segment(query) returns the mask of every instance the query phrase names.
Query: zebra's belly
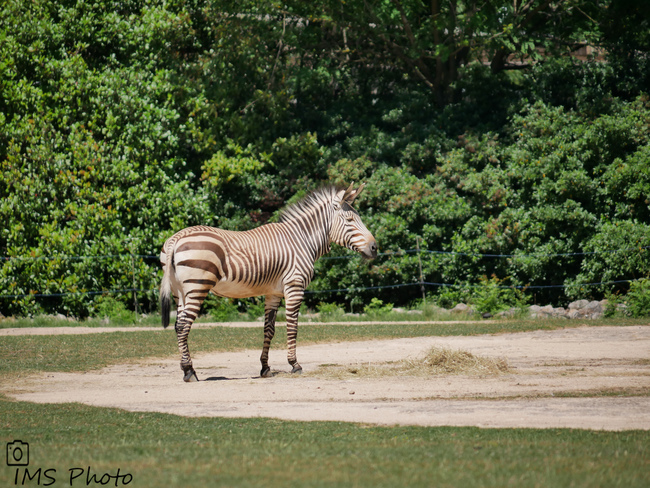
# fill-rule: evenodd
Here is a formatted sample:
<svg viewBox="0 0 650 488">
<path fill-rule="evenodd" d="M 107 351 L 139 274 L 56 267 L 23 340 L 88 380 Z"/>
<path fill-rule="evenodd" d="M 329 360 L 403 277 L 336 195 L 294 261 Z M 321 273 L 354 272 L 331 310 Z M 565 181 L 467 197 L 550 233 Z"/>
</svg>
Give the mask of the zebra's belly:
<svg viewBox="0 0 650 488">
<path fill-rule="evenodd" d="M 231 298 L 243 298 L 266 295 L 283 295 L 283 288 L 280 283 L 274 284 L 254 285 L 238 282 L 219 281 L 212 291 L 213 293 L 219 296 Z"/>
</svg>

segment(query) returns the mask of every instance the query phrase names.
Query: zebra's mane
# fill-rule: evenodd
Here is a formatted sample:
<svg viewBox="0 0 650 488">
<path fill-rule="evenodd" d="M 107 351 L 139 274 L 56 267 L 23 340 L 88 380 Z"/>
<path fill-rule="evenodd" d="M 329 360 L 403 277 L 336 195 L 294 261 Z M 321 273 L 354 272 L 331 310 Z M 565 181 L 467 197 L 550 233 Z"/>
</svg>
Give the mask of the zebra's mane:
<svg viewBox="0 0 650 488">
<path fill-rule="evenodd" d="M 327 185 L 311 192 L 298 201 L 289 205 L 281 211 L 278 220 L 280 223 L 292 221 L 297 218 L 301 218 L 310 213 L 314 210 L 320 208 L 325 204 L 332 202 L 335 195 L 342 189 L 333 185 Z"/>
</svg>

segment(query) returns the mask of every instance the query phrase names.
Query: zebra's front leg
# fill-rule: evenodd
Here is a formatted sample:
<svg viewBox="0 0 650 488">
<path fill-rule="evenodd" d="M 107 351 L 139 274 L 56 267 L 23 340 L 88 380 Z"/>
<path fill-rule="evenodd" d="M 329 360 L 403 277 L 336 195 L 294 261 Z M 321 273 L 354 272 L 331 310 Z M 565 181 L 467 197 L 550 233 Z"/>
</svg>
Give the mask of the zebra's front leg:
<svg viewBox="0 0 650 488">
<path fill-rule="evenodd" d="M 189 318 L 185 311 L 183 311 L 178 314 L 175 326 L 177 336 L 179 351 L 181 355 L 181 360 L 180 365 L 184 375 L 183 380 L 186 382 L 193 382 L 198 381 L 198 378 L 193 367 L 188 345 L 187 340 L 194 318 Z"/>
<path fill-rule="evenodd" d="M 304 287 L 297 285 L 288 285 L 285 290 L 286 319 L 287 323 L 287 337 L 288 361 L 292 368 L 292 373 L 302 373 L 302 368 L 297 361 L 296 352 L 296 345 L 298 329 L 298 320 L 299 310 L 303 300 L 304 292 Z"/>
<path fill-rule="evenodd" d="M 268 362 L 270 345 L 275 333 L 275 325 L 277 310 L 281 301 L 281 297 L 269 295 L 265 300 L 264 340 L 263 349 L 260 360 L 262 367 L 260 375 L 263 377 L 271 377 L 271 371 Z"/>
</svg>

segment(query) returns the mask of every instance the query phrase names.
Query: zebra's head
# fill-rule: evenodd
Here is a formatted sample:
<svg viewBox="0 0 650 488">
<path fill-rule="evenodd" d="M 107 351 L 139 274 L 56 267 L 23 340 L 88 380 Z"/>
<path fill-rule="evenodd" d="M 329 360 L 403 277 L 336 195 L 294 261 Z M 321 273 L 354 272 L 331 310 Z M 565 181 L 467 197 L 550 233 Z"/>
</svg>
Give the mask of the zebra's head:
<svg viewBox="0 0 650 488">
<path fill-rule="evenodd" d="M 347 190 L 341 190 L 337 192 L 333 200 L 334 216 L 330 233 L 330 241 L 360 253 L 366 258 L 373 259 L 377 256 L 377 246 L 375 238 L 368 230 L 361 220 L 360 216 L 352 206 L 352 204 L 362 191 L 366 184 L 362 184 L 355 190 L 352 183 Z"/>
</svg>

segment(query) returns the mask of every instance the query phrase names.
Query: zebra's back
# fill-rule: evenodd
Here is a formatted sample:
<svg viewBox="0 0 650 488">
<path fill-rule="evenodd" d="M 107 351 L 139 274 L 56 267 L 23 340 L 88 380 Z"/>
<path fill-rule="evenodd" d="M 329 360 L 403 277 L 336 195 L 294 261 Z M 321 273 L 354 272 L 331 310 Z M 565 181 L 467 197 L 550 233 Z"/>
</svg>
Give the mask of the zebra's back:
<svg viewBox="0 0 650 488">
<path fill-rule="evenodd" d="M 274 294 L 282 296 L 284 283 L 289 279 L 296 260 L 296 249 L 291 230 L 282 224 L 268 224 L 252 230 L 239 232 L 204 226 L 191 227 L 178 232 L 166 242 L 161 255 L 161 261 L 166 267 L 168 255 L 173 256 L 172 288 L 202 294 L 211 291 L 220 296 L 235 298 Z"/>
</svg>

